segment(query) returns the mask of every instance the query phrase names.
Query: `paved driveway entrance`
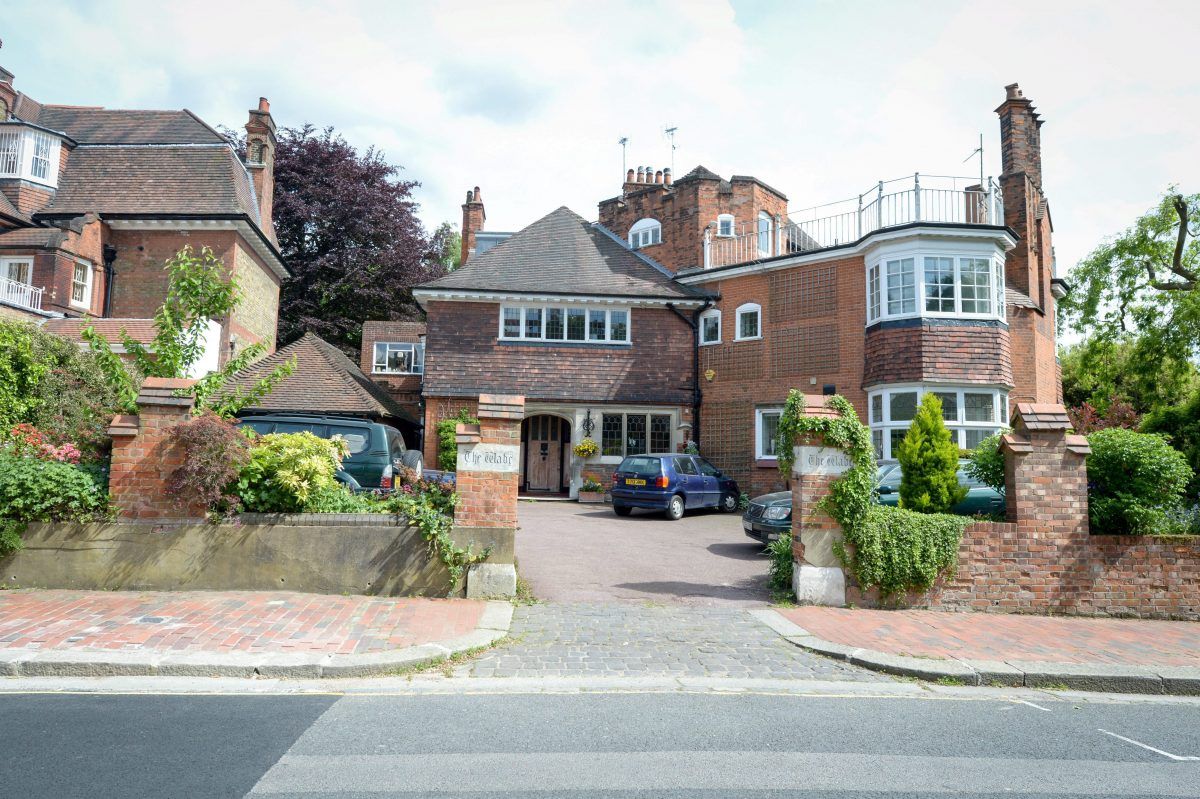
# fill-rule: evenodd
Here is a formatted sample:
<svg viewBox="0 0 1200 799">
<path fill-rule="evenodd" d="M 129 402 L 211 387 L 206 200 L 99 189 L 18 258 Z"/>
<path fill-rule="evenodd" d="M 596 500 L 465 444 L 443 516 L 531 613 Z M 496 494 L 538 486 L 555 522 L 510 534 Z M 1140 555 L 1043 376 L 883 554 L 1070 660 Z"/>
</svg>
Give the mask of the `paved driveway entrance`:
<svg viewBox="0 0 1200 799">
<path fill-rule="evenodd" d="M 520 530 L 515 541 L 521 575 L 529 581 L 537 598 L 553 601 L 637 600 L 704 605 L 758 605 L 770 599 L 766 583 L 767 559 L 761 545 L 743 535 L 739 513 L 693 512 L 674 522 L 641 510 L 626 518 L 616 517 L 610 505 L 582 505 L 572 502 L 522 502 L 519 507 Z"/>
</svg>

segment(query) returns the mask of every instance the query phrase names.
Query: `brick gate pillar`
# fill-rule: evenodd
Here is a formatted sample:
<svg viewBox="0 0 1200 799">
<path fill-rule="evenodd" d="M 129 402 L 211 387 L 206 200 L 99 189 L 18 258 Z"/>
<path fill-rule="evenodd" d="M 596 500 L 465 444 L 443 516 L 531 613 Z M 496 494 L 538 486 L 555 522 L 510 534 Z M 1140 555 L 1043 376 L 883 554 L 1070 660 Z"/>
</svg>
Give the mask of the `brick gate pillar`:
<svg viewBox="0 0 1200 799">
<path fill-rule="evenodd" d="M 1018 403 L 1012 422 L 1013 430 L 1002 438 L 1002 447 L 1005 453 L 1005 485 L 1007 520 L 1021 529 L 1052 537 L 1072 536 L 1087 539 L 1089 530 L 1086 459 L 1091 447 L 1084 436 L 1071 433 L 1071 423 L 1065 408 L 1055 404 Z"/>
<path fill-rule="evenodd" d="M 138 415 L 116 415 L 108 430 L 113 440 L 110 476 L 110 491 L 121 518 L 203 518 L 206 509 L 201 505 L 184 501 L 168 493 L 167 486 L 173 472 L 182 462 L 184 454 L 170 441 L 170 432 L 175 426 L 192 418 L 194 398 L 190 396 L 176 396 L 177 391 L 192 387 L 194 380 L 149 377 L 142 383 L 137 399 Z"/>
<path fill-rule="evenodd" d="M 794 443 L 794 460 L 791 478 L 792 502 L 793 591 L 799 603 L 843 607 L 846 603 L 845 577 L 841 563 L 834 553 L 834 543 L 842 539 L 841 526 L 818 505 L 829 494 L 830 484 L 853 465 L 850 458 L 841 448 L 826 446 L 822 436 L 798 436 Z M 837 417 L 837 413 L 825 407 L 826 396 L 805 395 L 805 415 Z"/>
<path fill-rule="evenodd" d="M 458 424 L 456 431 L 458 448 L 457 461 L 457 492 L 461 500 L 455 512 L 455 524 L 468 527 L 493 527 L 516 528 L 520 454 L 520 428 L 524 415 L 524 396 L 480 395 L 477 425 Z"/>
</svg>

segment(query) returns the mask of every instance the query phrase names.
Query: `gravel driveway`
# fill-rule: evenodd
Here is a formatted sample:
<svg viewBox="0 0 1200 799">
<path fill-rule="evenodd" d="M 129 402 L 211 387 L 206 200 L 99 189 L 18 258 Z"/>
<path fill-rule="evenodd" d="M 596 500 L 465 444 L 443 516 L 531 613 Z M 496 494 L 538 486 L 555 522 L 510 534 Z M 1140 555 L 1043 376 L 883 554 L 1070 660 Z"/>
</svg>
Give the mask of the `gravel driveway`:
<svg viewBox="0 0 1200 799">
<path fill-rule="evenodd" d="M 529 581 L 537 598 L 553 601 L 580 601 L 635 600 L 698 605 L 761 605 L 770 599 L 766 584 L 767 559 L 760 544 L 743 535 L 740 513 L 724 514 L 714 511 L 691 511 L 681 521 L 668 521 L 659 514 L 635 510 L 631 517 L 617 518 L 610 505 L 583 505 L 572 502 L 521 502 L 519 506 L 520 530 L 515 541 L 521 575 Z"/>
</svg>

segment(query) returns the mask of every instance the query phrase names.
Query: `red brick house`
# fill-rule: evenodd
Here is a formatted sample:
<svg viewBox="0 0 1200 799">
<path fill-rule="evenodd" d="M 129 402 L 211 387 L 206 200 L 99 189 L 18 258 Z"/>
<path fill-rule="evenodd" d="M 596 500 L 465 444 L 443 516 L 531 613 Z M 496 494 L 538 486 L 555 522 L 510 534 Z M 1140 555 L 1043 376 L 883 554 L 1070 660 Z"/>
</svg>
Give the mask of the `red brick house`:
<svg viewBox="0 0 1200 799">
<path fill-rule="evenodd" d="M 273 346 L 277 328 L 279 283 L 288 274 L 278 250 L 272 220 L 275 127 L 265 98 L 248 115 L 248 160 L 244 163 L 224 137 L 189 111 L 110 110 L 105 108 L 42 104 L 15 89 L 12 74 L 0 68 L 0 315 L 35 320 L 88 316 L 143 320 L 152 316 L 166 293 L 164 262 L 186 244 L 211 247 L 240 280 L 246 298 L 229 319 L 220 320 L 213 353 L 220 362 L 243 345 L 264 340 Z"/>
<path fill-rule="evenodd" d="M 924 392 L 942 398 L 947 425 L 964 449 L 1006 425 L 1015 402 L 1060 402 L 1061 388 L 1055 349 L 1055 303 L 1066 285 L 1055 278 L 1050 215 L 1041 180 L 1040 117 L 1014 83 L 999 109 L 1003 171 L 998 180 L 914 176 L 880 183 L 842 202 L 793 211 L 783 193 L 753 176 L 722 177 L 700 166 L 675 181 L 669 171 L 628 170 L 620 195 L 600 202 L 598 224 L 561 209 L 497 244 L 483 232 L 484 212 L 477 188 L 464 203 L 464 267 L 415 291 L 429 318 L 423 357 L 427 463 L 437 455 L 432 427 L 483 392 L 526 394 L 522 487 L 528 489 L 578 488 L 582 470 L 604 471 L 624 454 L 677 448 L 692 434 L 705 455 L 754 494 L 783 486 L 776 466 L 775 429 L 788 389 L 845 395 L 869 424 L 880 459 L 889 461 Z M 601 445 L 602 457 L 583 463 L 569 449 L 588 430 Z M 598 340 L 590 340 L 594 313 Z"/>
</svg>

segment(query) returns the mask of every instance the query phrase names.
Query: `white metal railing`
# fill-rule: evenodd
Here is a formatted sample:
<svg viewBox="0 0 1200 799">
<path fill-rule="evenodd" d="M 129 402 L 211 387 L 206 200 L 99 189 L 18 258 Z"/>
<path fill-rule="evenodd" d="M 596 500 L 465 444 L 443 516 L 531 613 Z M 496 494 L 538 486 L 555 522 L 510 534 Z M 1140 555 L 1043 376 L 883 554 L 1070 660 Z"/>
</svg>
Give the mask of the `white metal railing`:
<svg viewBox="0 0 1200 799">
<path fill-rule="evenodd" d="M 0 278 L 0 300 L 9 303 L 33 310 L 41 310 L 43 288 L 5 278 Z"/>
<path fill-rule="evenodd" d="M 878 183 L 868 191 L 848 199 L 788 213 L 786 217 L 780 216 L 737 225 L 729 236 L 713 235 L 712 229 L 706 229 L 704 243 L 704 268 L 727 266 L 781 255 L 796 254 L 855 242 L 873 231 L 919 222 L 977 225 L 1004 225 L 1003 201 L 999 185 L 990 178 L 981 186 L 978 178 L 969 178 L 915 174 L 907 177 Z"/>
</svg>

